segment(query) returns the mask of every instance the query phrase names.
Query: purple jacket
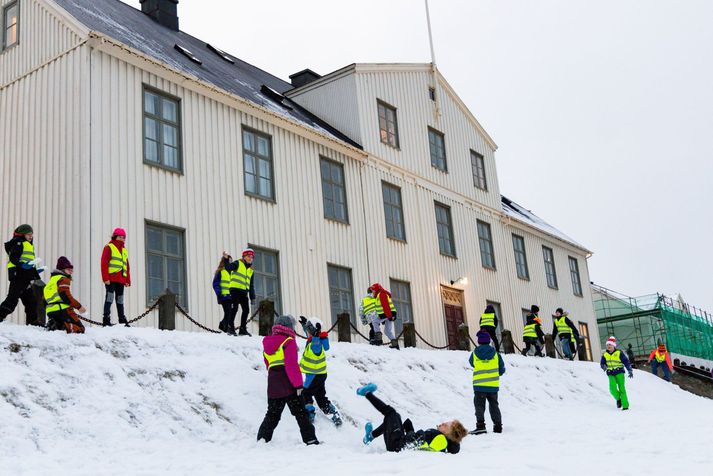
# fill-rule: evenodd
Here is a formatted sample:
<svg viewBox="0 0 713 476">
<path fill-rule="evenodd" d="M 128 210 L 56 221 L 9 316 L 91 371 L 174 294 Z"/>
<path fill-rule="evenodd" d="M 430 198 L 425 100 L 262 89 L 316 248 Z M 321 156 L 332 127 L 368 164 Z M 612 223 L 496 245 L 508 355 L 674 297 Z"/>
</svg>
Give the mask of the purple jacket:
<svg viewBox="0 0 713 476">
<path fill-rule="evenodd" d="M 303 384 L 302 375 L 299 367 L 298 360 L 297 345 L 295 341 L 295 334 L 294 330 L 284 326 L 276 325 L 272 327 L 272 335 L 266 336 L 263 340 L 264 353 L 271 354 L 276 352 L 280 346 L 288 337 L 293 338 L 283 345 L 285 365 L 274 367 L 268 370 L 268 382 L 267 391 L 269 399 L 284 398 L 294 393 L 296 389 L 302 388 Z M 267 359 L 263 359 L 267 369 L 268 365 Z"/>
</svg>

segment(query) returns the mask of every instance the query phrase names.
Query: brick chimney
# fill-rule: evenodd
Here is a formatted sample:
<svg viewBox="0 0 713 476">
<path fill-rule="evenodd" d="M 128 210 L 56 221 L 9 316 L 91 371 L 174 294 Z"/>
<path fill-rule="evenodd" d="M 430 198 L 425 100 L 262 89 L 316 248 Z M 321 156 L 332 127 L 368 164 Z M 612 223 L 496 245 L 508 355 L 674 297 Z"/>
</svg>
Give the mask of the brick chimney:
<svg viewBox="0 0 713 476">
<path fill-rule="evenodd" d="M 179 31 L 179 23 L 177 13 L 177 5 L 179 0 L 140 0 L 142 12 L 147 15 L 160 24 L 175 31 Z"/>
<path fill-rule="evenodd" d="M 321 77 L 319 74 L 309 69 L 305 69 L 301 71 L 293 74 L 289 76 L 290 80 L 293 87 L 298 88 L 304 85 L 315 81 Z"/>
</svg>

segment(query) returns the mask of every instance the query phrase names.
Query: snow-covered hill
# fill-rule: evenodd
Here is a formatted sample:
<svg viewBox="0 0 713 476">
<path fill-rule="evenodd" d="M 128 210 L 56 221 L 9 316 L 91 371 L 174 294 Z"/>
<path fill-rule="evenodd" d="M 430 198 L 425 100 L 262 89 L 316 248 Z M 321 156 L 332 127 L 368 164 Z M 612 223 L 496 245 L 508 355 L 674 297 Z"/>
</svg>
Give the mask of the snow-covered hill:
<svg viewBox="0 0 713 476">
<path fill-rule="evenodd" d="M 328 393 L 345 417 L 345 425 L 337 430 L 323 415 L 317 415 L 317 435 L 326 444 L 307 448 L 300 441 L 296 424 L 287 410 L 271 444 L 256 443 L 255 436 L 266 407 L 266 373 L 261 359 L 260 339 L 124 328 L 90 329 L 86 335 L 68 335 L 5 324 L 0 325 L 0 475 L 36 474 L 205 475 L 317 474 L 321 467 L 325 474 L 569 474 L 712 474 L 713 401 L 694 396 L 640 371 L 628 383 L 631 411 L 619 412 L 608 393 L 607 380 L 597 364 L 505 355 L 507 368 L 500 396 L 505 433 L 466 437 L 458 455 L 433 454 L 415 451 L 387 454 L 380 439 L 367 448 L 361 442 L 363 423 L 379 418 L 367 402 L 354 394 L 357 387 L 372 380 L 379 385 L 379 396 L 394 405 L 418 427 L 430 427 L 449 418 L 458 418 L 469 428 L 475 427 L 468 353 L 406 349 L 399 352 L 357 344 L 333 344 L 329 359 Z"/>
</svg>

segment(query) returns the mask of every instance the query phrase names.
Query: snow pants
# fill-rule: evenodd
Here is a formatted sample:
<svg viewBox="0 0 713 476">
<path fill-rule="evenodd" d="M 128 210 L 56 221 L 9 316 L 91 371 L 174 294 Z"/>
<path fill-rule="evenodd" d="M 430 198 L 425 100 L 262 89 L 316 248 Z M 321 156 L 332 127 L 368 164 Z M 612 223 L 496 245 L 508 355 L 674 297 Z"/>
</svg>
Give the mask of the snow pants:
<svg viewBox="0 0 713 476">
<path fill-rule="evenodd" d="M 309 386 L 303 390 L 303 396 L 306 404 L 313 404 L 313 397 L 321 411 L 326 414 L 332 414 L 334 408 L 326 395 L 326 385 L 327 374 L 322 374 L 318 375 L 315 375 Z"/>
<path fill-rule="evenodd" d="M 524 337 L 524 341 L 526 345 L 522 352 L 521 352 L 523 356 L 527 355 L 533 345 L 535 349 L 535 356 L 544 356 L 541 352 L 542 347 L 537 339 L 529 337 Z"/>
<path fill-rule="evenodd" d="M 381 332 L 381 324 L 384 324 L 384 332 L 389 340 L 395 340 L 394 329 L 394 322 L 385 318 L 377 318 L 372 319 L 372 325 L 374 333 Z"/>
<path fill-rule="evenodd" d="M 263 439 L 267 442 L 271 441 L 274 432 L 280 421 L 285 405 L 287 405 L 291 413 L 297 421 L 303 442 L 306 443 L 316 440 L 315 429 L 313 425 L 310 421 L 302 399 L 295 393 L 283 398 L 268 399 L 268 408 L 266 414 L 257 434 L 257 440 Z"/>
<path fill-rule="evenodd" d="M 372 430 L 372 436 L 376 438 L 383 435 L 387 452 L 399 452 L 413 439 L 414 429 L 412 422 L 409 418 L 402 422 L 400 414 L 392 407 L 383 402 L 372 393 L 368 393 L 364 396 L 384 417 L 382 424 Z"/>
<path fill-rule="evenodd" d="M 231 328 L 235 330 L 235 321 L 239 307 L 242 309 L 239 329 L 246 330 L 247 319 L 249 312 L 249 301 L 248 292 L 239 290 L 233 287 L 230 291 L 232 302 L 232 306 L 230 322 Z"/>
<path fill-rule="evenodd" d="M 14 311 L 20 300 L 22 302 L 25 309 L 26 321 L 29 325 L 37 322 L 37 303 L 31 287 L 31 280 L 19 277 L 15 277 L 10 283 L 7 296 L 0 306 L 0 323 L 10 314 Z"/>
<path fill-rule="evenodd" d="M 223 317 L 219 324 L 223 325 L 230 325 L 232 321 L 231 322 L 232 314 L 232 300 L 226 299 L 220 303 L 223 310 Z"/>
<path fill-rule="evenodd" d="M 665 361 L 662 363 L 660 363 L 656 360 L 654 358 L 651 362 L 651 370 L 654 375 L 658 376 L 658 369 L 661 368 L 663 372 L 665 381 L 671 382 L 671 373 L 667 363 Z"/>
<path fill-rule="evenodd" d="M 491 419 L 495 428 L 502 425 L 502 420 L 498 402 L 498 392 L 489 393 L 491 392 L 475 392 L 474 394 L 474 402 L 477 428 L 485 428 L 485 418 L 484 418 L 486 403 L 487 402 Z"/>
<path fill-rule="evenodd" d="M 629 408 L 629 403 L 625 387 L 625 381 L 626 377 L 624 371 L 615 375 L 608 375 L 609 381 L 610 392 L 615 400 L 621 400 L 623 410 Z"/>
<path fill-rule="evenodd" d="M 104 323 L 108 324 L 110 320 L 111 308 L 113 302 L 116 301 L 116 305 L 119 323 L 126 323 L 126 318 L 124 308 L 124 284 L 113 282 L 109 282 L 111 284 L 105 285 L 105 299 L 103 313 Z"/>
</svg>

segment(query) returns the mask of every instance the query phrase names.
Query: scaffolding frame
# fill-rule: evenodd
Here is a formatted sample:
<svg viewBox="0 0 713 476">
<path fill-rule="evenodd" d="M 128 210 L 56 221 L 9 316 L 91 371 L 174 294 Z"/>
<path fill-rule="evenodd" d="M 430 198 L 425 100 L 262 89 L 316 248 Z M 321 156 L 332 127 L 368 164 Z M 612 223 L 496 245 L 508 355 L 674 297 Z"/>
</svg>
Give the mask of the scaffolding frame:
<svg viewBox="0 0 713 476">
<path fill-rule="evenodd" d="M 594 302 L 602 347 L 610 335 L 616 336 L 621 350 L 627 350 L 630 343 L 635 357 L 640 358 L 648 357 L 649 353 L 660 343 L 664 343 L 670 352 L 691 357 L 713 360 L 713 314 L 691 305 L 680 299 L 673 299 L 660 293 L 636 297 L 631 297 L 592 283 Z"/>
</svg>

